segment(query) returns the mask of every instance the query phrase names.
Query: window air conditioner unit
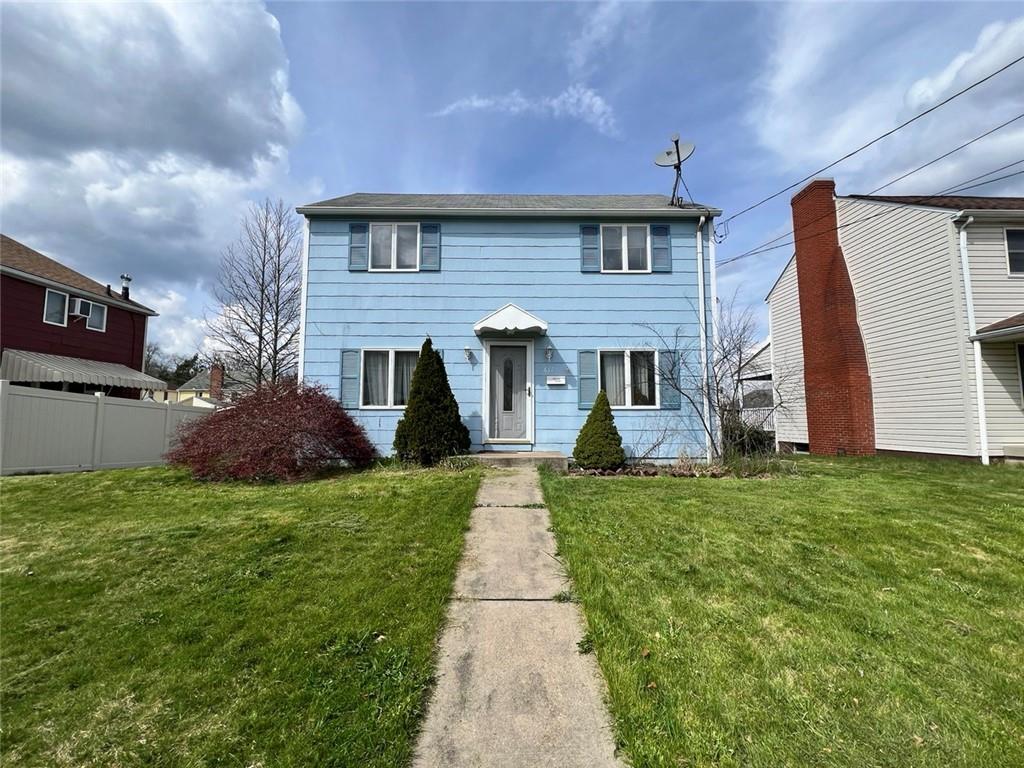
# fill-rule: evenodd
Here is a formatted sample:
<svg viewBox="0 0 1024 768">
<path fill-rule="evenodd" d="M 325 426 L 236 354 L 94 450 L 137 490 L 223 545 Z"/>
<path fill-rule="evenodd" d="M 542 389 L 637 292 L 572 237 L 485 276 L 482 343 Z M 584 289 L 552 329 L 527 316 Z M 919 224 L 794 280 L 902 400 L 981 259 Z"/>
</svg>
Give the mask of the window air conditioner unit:
<svg viewBox="0 0 1024 768">
<path fill-rule="evenodd" d="M 78 317 L 89 317 L 91 309 L 91 303 L 87 300 L 79 298 L 72 298 L 70 302 L 69 314 Z"/>
</svg>

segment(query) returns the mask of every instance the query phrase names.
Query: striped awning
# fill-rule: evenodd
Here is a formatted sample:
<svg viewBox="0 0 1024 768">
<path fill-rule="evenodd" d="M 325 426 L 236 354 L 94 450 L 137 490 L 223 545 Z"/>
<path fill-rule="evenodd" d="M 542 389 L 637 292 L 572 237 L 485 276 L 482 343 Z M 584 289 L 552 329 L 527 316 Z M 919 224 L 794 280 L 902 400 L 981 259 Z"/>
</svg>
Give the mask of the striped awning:
<svg viewBox="0 0 1024 768">
<path fill-rule="evenodd" d="M 40 382 L 73 383 L 152 390 L 167 390 L 165 382 L 124 365 L 78 358 L 11 349 L 5 349 L 0 362 L 0 379 L 16 382 Z"/>
</svg>

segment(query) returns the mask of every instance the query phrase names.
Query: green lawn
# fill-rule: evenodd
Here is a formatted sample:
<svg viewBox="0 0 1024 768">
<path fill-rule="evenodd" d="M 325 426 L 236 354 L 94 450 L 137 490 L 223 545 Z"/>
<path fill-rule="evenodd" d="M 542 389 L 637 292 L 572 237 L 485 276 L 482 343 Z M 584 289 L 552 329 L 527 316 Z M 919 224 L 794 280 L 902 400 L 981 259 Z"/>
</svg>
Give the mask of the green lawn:
<svg viewBox="0 0 1024 768">
<path fill-rule="evenodd" d="M 480 474 L 381 470 L 296 485 L 261 486 L 198 484 L 176 470 L 147 469 L 5 479 L 2 484 L 2 763 L 6 766 L 394 766 L 407 762 L 432 669 L 434 649 Z"/>
<path fill-rule="evenodd" d="M 800 475 L 766 479 L 611 478 L 542 476 L 560 548 L 575 581 L 597 657 L 607 679 L 618 741 L 635 766 L 1024 766 L 1024 468 L 975 466 L 943 460 L 800 460 Z"/>
</svg>

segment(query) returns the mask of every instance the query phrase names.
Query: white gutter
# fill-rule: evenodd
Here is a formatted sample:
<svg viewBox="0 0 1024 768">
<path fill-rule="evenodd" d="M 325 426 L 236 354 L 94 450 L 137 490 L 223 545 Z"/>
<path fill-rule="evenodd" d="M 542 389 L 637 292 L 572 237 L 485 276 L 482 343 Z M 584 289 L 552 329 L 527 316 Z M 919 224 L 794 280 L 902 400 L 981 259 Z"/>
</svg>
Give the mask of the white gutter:
<svg viewBox="0 0 1024 768">
<path fill-rule="evenodd" d="M 654 220 L 666 218 L 704 218 L 720 215 L 722 210 L 709 208 L 686 209 L 675 207 L 636 209 L 579 209 L 475 208 L 381 207 L 317 206 L 297 206 L 296 212 L 306 216 L 321 215 L 355 217 L 362 216 L 401 216 L 434 218 L 455 216 L 462 217 L 484 216 L 494 218 L 514 217 L 519 218 L 562 218 L 601 217 L 632 218 Z"/>
<path fill-rule="evenodd" d="M 709 221 L 709 249 L 711 296 L 712 328 L 712 341 L 709 365 L 713 372 L 716 362 L 715 357 L 719 351 L 718 302 L 716 264 L 716 249 L 715 232 L 713 222 Z M 715 432 L 715 444 L 719 449 L 722 443 L 721 432 L 721 423 L 716 423 Z"/>
<path fill-rule="evenodd" d="M 704 277 L 703 229 L 706 217 L 701 215 L 696 228 L 697 267 L 698 288 L 700 355 L 703 420 L 706 427 L 710 427 L 708 388 L 708 368 L 706 316 Z M 706 457 L 709 463 L 712 459 L 712 444 L 711 433 L 709 429 L 705 429 Z"/>
<path fill-rule="evenodd" d="M 977 415 L 980 445 L 981 461 L 984 466 L 990 463 L 984 390 L 980 341 L 975 338 L 977 330 L 973 301 L 968 253 L 967 228 L 974 220 L 974 216 L 970 215 L 958 225 L 963 212 L 953 216 L 953 224 L 958 227 L 960 260 L 965 296 L 969 336 L 972 340 L 974 363 L 975 383 L 977 395 Z"/>
<path fill-rule="evenodd" d="M 304 216 L 304 232 L 302 261 L 299 341 L 298 360 L 298 375 L 297 379 L 299 384 L 304 382 L 305 335 L 306 323 L 307 291 L 309 254 L 310 228 L 309 219 Z"/>
</svg>

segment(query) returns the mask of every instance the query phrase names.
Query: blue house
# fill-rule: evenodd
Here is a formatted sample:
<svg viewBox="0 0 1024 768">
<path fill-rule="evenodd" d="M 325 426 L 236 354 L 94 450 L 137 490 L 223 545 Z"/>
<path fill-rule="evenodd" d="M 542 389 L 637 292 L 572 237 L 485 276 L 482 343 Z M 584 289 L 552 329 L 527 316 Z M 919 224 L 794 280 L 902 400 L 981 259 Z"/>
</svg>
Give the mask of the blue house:
<svg viewBox="0 0 1024 768">
<path fill-rule="evenodd" d="M 698 205 L 673 206 L 663 195 L 451 195 L 358 193 L 299 207 L 306 220 L 300 370 L 303 381 L 323 384 L 365 428 L 381 454 L 390 455 L 395 427 L 403 412 L 419 347 L 428 335 L 442 356 L 475 451 L 556 451 L 569 455 L 599 389 L 606 389 L 627 455 L 661 461 L 709 455 L 708 404 L 698 381 L 707 377 L 713 338 L 714 262 L 711 219 L 721 211 Z"/>
</svg>

